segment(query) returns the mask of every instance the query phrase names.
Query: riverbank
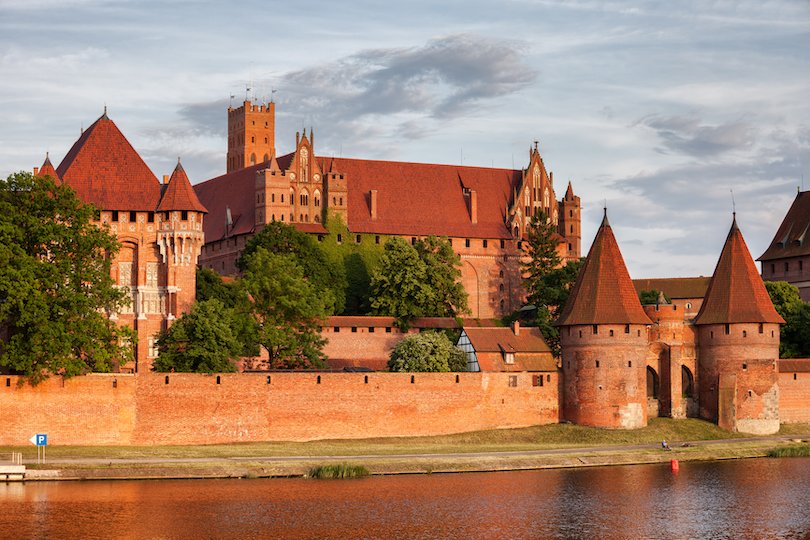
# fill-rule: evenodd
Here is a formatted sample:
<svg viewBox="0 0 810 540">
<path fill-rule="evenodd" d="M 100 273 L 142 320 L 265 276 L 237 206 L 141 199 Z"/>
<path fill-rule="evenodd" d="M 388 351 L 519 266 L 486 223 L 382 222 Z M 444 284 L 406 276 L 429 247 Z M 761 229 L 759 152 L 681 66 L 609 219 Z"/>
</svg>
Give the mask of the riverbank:
<svg viewBox="0 0 810 540">
<path fill-rule="evenodd" d="M 563 424 L 510 430 L 497 430 L 438 437 L 315 441 L 303 443 L 258 443 L 202 446 L 102 447 L 57 446 L 48 447 L 45 465 L 37 465 L 35 448 L 0 448 L 0 456 L 23 451 L 23 461 L 28 468 L 26 480 L 146 479 L 161 478 L 253 478 L 303 476 L 313 467 L 327 464 L 348 463 L 365 466 L 372 474 L 400 474 L 518 470 L 658 463 L 676 459 L 680 461 L 735 459 L 763 457 L 773 448 L 795 444 L 795 440 L 810 439 L 810 425 L 785 425 L 779 435 L 764 437 L 747 437 L 721 430 L 715 425 L 697 420 L 653 419 L 648 427 L 631 431 L 604 430 Z M 667 440 L 671 450 L 661 449 L 661 440 Z"/>
</svg>

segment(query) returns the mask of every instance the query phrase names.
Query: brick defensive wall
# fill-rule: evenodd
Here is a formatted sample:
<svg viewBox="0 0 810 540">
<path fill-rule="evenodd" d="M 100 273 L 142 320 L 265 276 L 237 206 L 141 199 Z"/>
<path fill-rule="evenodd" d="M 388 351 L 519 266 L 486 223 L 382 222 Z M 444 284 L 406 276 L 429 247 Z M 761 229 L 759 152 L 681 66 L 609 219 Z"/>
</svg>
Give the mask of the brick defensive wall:
<svg viewBox="0 0 810 540">
<path fill-rule="evenodd" d="M 0 376 L 0 403 L 4 428 L 0 433 L 0 445 L 26 445 L 33 433 L 48 433 L 51 445 L 111 445 L 204 444 L 270 441 L 300 441 L 317 439 L 439 435 L 479 430 L 521 427 L 559 422 L 559 374 L 550 373 L 551 380 L 538 387 L 532 373 L 301 373 L 273 372 L 211 375 L 189 374 L 97 374 L 66 379 L 54 377 L 35 387 L 19 385 L 17 376 Z"/>
</svg>

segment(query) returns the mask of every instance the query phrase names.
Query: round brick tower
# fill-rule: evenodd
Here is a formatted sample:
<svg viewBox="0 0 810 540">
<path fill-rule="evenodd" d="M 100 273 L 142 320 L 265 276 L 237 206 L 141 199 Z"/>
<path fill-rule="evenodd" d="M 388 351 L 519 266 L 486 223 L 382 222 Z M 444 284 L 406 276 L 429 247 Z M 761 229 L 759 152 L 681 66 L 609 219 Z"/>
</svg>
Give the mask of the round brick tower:
<svg viewBox="0 0 810 540">
<path fill-rule="evenodd" d="M 697 317 L 699 354 L 698 359 L 700 416 L 717 423 L 721 428 L 753 434 L 771 434 L 779 431 L 779 395 L 776 363 L 779 356 L 780 325 L 785 322 L 775 310 L 736 222 L 735 217 L 700 311 Z"/>
<path fill-rule="evenodd" d="M 569 298 L 556 323 L 560 330 L 564 384 L 563 413 L 564 418 L 577 424 L 610 428 L 634 429 L 647 426 L 646 372 L 647 326 L 652 323 L 642 308 L 605 213 L 604 218 Z"/>
</svg>

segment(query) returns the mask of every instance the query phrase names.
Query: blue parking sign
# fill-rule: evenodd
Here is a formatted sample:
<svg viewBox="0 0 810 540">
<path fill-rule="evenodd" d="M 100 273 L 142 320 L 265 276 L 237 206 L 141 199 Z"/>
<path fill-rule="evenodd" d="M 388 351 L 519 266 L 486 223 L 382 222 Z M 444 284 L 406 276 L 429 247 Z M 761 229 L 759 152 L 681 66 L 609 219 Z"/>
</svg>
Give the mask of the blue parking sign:
<svg viewBox="0 0 810 540">
<path fill-rule="evenodd" d="M 47 444 L 47 434 L 37 434 L 36 437 L 36 445 L 39 446 L 46 446 Z"/>
</svg>

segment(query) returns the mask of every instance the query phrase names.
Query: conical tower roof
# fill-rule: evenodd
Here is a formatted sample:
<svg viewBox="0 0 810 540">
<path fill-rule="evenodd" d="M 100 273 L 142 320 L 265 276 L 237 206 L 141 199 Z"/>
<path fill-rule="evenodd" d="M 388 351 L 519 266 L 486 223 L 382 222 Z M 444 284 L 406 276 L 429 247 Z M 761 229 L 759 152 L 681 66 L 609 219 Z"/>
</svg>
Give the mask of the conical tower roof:
<svg viewBox="0 0 810 540">
<path fill-rule="evenodd" d="M 785 323 L 784 319 L 777 313 L 757 269 L 737 224 L 735 216 L 700 310 L 695 320 L 695 324 L 758 323 Z"/>
<path fill-rule="evenodd" d="M 37 174 L 38 176 L 43 177 L 49 176 L 56 180 L 58 184 L 60 179 L 60 178 L 52 164 L 47 153 L 46 154 L 46 158 L 39 170 Z"/>
<path fill-rule="evenodd" d="M 641 305 L 605 212 L 605 216 L 599 229 L 567 302 L 555 324 L 559 326 L 602 324 L 652 324 Z"/>
<path fill-rule="evenodd" d="M 207 213 L 207 209 L 201 204 L 194 190 L 191 185 L 187 175 L 178 158 L 178 162 L 170 178 L 157 210 L 161 212 L 176 210 L 186 210 Z"/>
<path fill-rule="evenodd" d="M 106 210 L 141 211 L 154 211 L 160 200 L 160 183 L 118 128 L 107 116 L 106 112 L 82 134 L 63 160 L 56 171 L 61 179 L 75 190 L 81 200 L 87 203 L 93 203 L 100 209 Z"/>
</svg>

